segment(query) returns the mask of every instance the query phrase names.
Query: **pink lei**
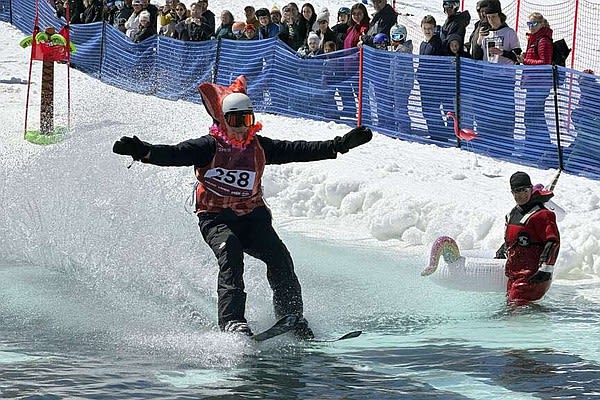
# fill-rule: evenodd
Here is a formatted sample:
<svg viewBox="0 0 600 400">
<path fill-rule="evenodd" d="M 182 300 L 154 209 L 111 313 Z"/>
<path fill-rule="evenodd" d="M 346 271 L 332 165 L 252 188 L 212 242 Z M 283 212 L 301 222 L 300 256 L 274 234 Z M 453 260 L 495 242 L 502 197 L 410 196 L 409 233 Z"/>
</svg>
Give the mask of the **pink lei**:
<svg viewBox="0 0 600 400">
<path fill-rule="evenodd" d="M 209 133 L 214 136 L 218 137 L 222 139 L 227 143 L 236 148 L 244 149 L 248 144 L 252 142 L 257 132 L 262 129 L 262 123 L 258 122 L 248 128 L 248 134 L 244 140 L 240 140 L 233 138 L 229 137 L 217 124 L 213 124 L 209 129 Z"/>
</svg>

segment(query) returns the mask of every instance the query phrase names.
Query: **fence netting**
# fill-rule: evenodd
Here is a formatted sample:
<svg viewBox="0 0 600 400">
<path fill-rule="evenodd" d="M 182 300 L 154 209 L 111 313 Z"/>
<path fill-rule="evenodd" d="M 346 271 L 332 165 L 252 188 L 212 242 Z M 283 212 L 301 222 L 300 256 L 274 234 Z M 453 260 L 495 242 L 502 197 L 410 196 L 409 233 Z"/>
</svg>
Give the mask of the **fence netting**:
<svg viewBox="0 0 600 400">
<path fill-rule="evenodd" d="M 101 23 L 72 26 L 71 39 L 78 48 L 72 56 L 72 66 L 107 83 L 129 91 L 175 100 L 202 102 L 197 90 L 198 83 L 210 81 L 226 85 L 243 73 L 249 81 L 248 93 L 253 100 L 257 111 L 355 125 L 360 111 L 361 122 L 384 134 L 400 139 L 448 147 L 457 145 L 456 132 L 462 128 L 473 129 L 478 135 L 473 141 L 462 143 L 465 150 L 508 161 L 545 168 L 559 168 L 561 159 L 567 172 L 600 179 L 600 141 L 596 140 L 600 119 L 600 83 L 595 76 L 563 67 L 503 65 L 450 57 L 420 56 L 382 51 L 367 47 L 362 50 L 362 70 L 358 66 L 361 54 L 357 49 L 345 50 L 306 59 L 300 58 L 277 38 L 255 41 L 216 40 L 201 42 L 185 42 L 159 36 L 135 44 L 114 27 Z M 35 0 L 1 1 L 0 17 L 10 15 L 14 25 L 24 32 L 32 32 Z M 50 5 L 40 0 L 39 22 L 41 27 L 61 25 Z M 456 126 L 449 113 L 454 114 L 460 124 Z M 358 88 L 362 71 L 362 92 Z M 13 7 L 7 15 L 6 4 Z"/>
</svg>

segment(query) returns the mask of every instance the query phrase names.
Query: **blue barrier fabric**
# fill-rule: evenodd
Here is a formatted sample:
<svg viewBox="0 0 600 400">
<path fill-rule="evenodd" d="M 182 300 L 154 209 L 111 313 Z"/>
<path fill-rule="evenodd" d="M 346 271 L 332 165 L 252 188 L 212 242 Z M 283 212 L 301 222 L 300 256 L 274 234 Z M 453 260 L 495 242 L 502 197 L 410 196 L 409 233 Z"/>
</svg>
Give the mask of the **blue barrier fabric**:
<svg viewBox="0 0 600 400">
<path fill-rule="evenodd" d="M 466 150 L 500 159 L 545 168 L 559 168 L 561 157 L 566 171 L 600 180 L 600 141 L 596 138 L 600 127 L 600 81 L 593 75 L 558 67 L 558 91 L 554 92 L 552 67 L 499 65 L 463 58 L 459 65 L 453 57 L 423 56 L 391 52 L 365 47 L 363 53 L 362 122 L 379 132 L 400 139 L 448 147 L 457 145 L 453 121 L 447 118 L 447 112 L 458 112 L 462 127 L 473 129 L 479 135 L 462 148 Z M 198 83 L 210 81 L 226 85 L 242 73 L 248 78 L 248 93 L 253 100 L 256 111 L 327 121 L 334 120 L 354 126 L 357 120 L 359 69 L 359 52 L 354 48 L 302 60 L 277 38 L 253 41 L 215 40 L 200 42 L 187 42 L 156 36 L 135 44 L 112 26 L 95 23 L 84 25 L 73 25 L 71 38 L 78 48 L 71 61 L 75 67 L 112 85 L 131 91 L 174 100 L 202 102 L 197 90 Z M 35 0 L 0 0 L 0 19 L 12 18 L 12 23 L 24 32 L 31 33 L 33 26 Z M 47 2 L 40 0 L 40 27 L 62 26 Z M 460 76 L 460 96 L 456 90 L 457 64 Z M 555 115 L 555 102 L 558 106 L 558 122 Z M 7 4 L 13 8 L 7 12 Z"/>
</svg>

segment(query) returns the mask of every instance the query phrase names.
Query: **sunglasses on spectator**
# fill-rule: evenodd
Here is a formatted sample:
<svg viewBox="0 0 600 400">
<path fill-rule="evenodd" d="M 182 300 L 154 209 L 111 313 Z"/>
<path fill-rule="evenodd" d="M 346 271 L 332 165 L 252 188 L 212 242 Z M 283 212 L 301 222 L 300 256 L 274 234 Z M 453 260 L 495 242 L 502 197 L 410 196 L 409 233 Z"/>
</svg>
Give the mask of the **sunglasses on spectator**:
<svg viewBox="0 0 600 400">
<path fill-rule="evenodd" d="M 242 127 L 240 126 L 251 127 L 255 122 L 255 117 L 253 111 L 236 111 L 225 114 L 225 119 L 228 125 L 232 127 Z"/>
<path fill-rule="evenodd" d="M 185 9 L 180 7 L 175 9 L 177 10 L 175 11 L 185 11 Z"/>
<path fill-rule="evenodd" d="M 530 186 L 526 186 L 524 187 L 517 188 L 513 190 L 512 189 L 512 193 L 522 193 L 526 192 L 532 188 Z"/>
<path fill-rule="evenodd" d="M 528 20 L 527 25 L 529 28 L 534 28 L 539 25 L 539 21 L 529 21 Z"/>
</svg>

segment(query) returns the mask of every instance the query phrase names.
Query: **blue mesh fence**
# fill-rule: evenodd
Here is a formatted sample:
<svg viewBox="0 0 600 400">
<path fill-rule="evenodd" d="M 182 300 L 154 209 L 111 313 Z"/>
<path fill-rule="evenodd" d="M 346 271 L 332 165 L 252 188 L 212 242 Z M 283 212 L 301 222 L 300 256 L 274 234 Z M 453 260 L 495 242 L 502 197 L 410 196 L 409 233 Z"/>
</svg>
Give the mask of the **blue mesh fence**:
<svg viewBox="0 0 600 400">
<path fill-rule="evenodd" d="M 466 150 L 500 159 L 546 168 L 559 168 L 562 153 L 565 171 L 600 179 L 600 146 L 594 136 L 600 122 L 600 84 L 594 76 L 558 66 L 558 93 L 553 91 L 553 71 L 551 66 L 529 67 L 493 64 L 465 59 L 458 64 L 453 57 L 418 56 L 364 48 L 363 64 L 362 122 L 388 136 L 447 147 L 457 145 L 453 121 L 446 116 L 448 112 L 458 113 L 462 127 L 473 129 L 479 135 L 462 148 Z M 341 51 L 303 60 L 279 40 L 185 42 L 158 36 L 135 44 L 113 27 L 98 23 L 72 26 L 72 39 L 78 49 L 71 59 L 75 67 L 108 83 L 126 90 L 170 99 L 202 102 L 196 87 L 201 82 L 211 81 L 226 85 L 242 73 L 249 79 L 248 91 L 258 111 L 328 121 L 333 120 L 353 125 L 357 122 L 359 53 L 356 49 Z M 27 33 L 33 28 L 33 0 L 12 1 L 12 22 Z M 45 1 L 40 0 L 40 25 L 60 27 L 60 22 Z M 459 97 L 456 88 L 457 67 L 460 78 Z M 558 104 L 558 125 L 555 115 Z"/>
<path fill-rule="evenodd" d="M 102 62 L 103 23 L 93 23 L 94 24 L 71 25 L 71 39 L 76 47 L 76 52 L 71 54 L 71 59 L 72 65 L 80 70 L 97 78 L 100 77 Z"/>
<path fill-rule="evenodd" d="M 160 36 L 156 43 L 157 52 L 155 62 L 155 95 L 172 100 L 184 100 L 198 103 L 202 103 L 197 88 L 200 83 L 212 80 L 212 75 L 215 64 L 217 41 L 199 42 L 185 42 L 166 37 Z"/>
<path fill-rule="evenodd" d="M 2 21 L 12 23 L 12 8 L 11 10 L 12 5 L 10 0 L 0 0 L 0 21 Z"/>
</svg>

